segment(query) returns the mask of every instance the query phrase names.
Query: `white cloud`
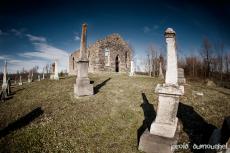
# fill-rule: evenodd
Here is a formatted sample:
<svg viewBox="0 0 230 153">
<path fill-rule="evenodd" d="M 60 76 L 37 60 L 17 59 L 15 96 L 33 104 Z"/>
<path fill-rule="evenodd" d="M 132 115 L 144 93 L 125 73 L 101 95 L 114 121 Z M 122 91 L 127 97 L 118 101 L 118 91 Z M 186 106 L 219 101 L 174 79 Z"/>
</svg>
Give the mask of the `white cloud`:
<svg viewBox="0 0 230 153">
<path fill-rule="evenodd" d="M 158 25 L 154 25 L 153 29 L 154 27 L 154 30 L 156 30 L 160 27 Z"/>
<path fill-rule="evenodd" d="M 0 60 L 4 60 L 9 59 L 9 56 L 5 55 L 0 55 Z"/>
<path fill-rule="evenodd" d="M 22 70 L 24 67 L 27 71 L 35 66 L 38 66 L 39 68 L 40 73 L 44 67 L 48 64 L 54 63 L 54 59 L 58 61 L 58 67 L 59 71 L 66 70 L 68 70 L 68 66 L 69 54 L 64 50 L 58 48 L 47 43 L 45 37 L 39 37 L 28 34 L 26 35 L 31 42 L 34 47 L 34 51 L 19 53 L 18 52 L 17 56 L 11 57 L 13 56 L 0 55 L 0 59 L 1 61 L 0 65 L 3 65 L 3 60 L 7 59 L 8 63 L 8 72 L 13 73 L 17 71 L 18 70 Z M 14 58 L 18 56 L 22 58 Z"/>
<path fill-rule="evenodd" d="M 81 38 L 80 39 L 80 34 L 79 33 L 75 33 L 74 39 L 75 41 L 79 41 Z"/>
<path fill-rule="evenodd" d="M 77 41 L 81 39 L 80 38 L 79 36 L 75 36 L 75 40 Z"/>
<path fill-rule="evenodd" d="M 44 37 L 35 36 L 30 34 L 26 34 L 27 38 L 28 37 L 31 42 L 46 42 L 46 38 Z"/>
<path fill-rule="evenodd" d="M 63 70 L 68 69 L 68 65 L 69 53 L 64 50 L 60 49 L 48 44 L 45 42 L 35 42 L 31 44 L 35 45 L 34 46 L 35 50 L 36 51 L 30 52 L 19 53 L 18 55 L 22 57 L 26 58 L 30 60 L 36 58 L 36 59 L 40 59 L 42 60 L 44 64 L 44 61 L 49 61 L 49 63 L 55 62 L 53 61 L 55 60 L 59 61 L 58 62 L 59 71 Z M 38 65 L 42 65 L 41 63 Z"/>
<path fill-rule="evenodd" d="M 46 64 L 49 64 L 49 61 L 40 59 L 38 60 L 31 59 L 27 60 L 29 59 L 23 60 L 13 59 L 9 59 L 11 60 L 8 60 L 8 72 L 17 72 L 18 70 L 21 71 L 24 67 L 27 70 L 31 69 L 35 66 L 38 66 L 39 68 L 39 72 L 42 72 L 44 66 L 45 68 Z"/>
<path fill-rule="evenodd" d="M 0 35 L 8 35 L 8 33 L 4 32 L 0 29 Z"/>
<path fill-rule="evenodd" d="M 11 32 L 12 32 L 17 36 L 22 36 L 23 33 L 22 30 L 18 30 L 13 28 L 12 30 L 11 28 Z"/>
<path fill-rule="evenodd" d="M 151 30 L 151 28 L 147 26 L 146 25 L 143 29 L 144 33 L 149 33 Z"/>
</svg>

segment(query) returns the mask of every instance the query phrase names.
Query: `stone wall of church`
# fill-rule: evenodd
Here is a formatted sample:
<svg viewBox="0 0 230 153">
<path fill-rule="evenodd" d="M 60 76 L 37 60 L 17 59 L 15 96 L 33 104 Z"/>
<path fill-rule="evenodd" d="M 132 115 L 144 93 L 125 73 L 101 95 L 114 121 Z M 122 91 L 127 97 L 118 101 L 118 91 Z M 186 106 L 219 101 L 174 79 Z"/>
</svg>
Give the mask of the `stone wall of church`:
<svg viewBox="0 0 230 153">
<path fill-rule="evenodd" d="M 130 70 L 131 56 L 131 50 L 127 42 L 125 42 L 119 34 L 114 34 L 107 36 L 105 39 L 96 41 L 94 44 L 90 45 L 87 49 L 89 61 L 89 72 L 93 73 L 103 71 L 117 72 L 115 71 L 122 72 L 129 72 Z M 77 51 L 72 54 L 71 55 L 69 61 L 70 61 L 69 66 L 69 71 L 70 75 L 76 75 L 77 73 L 77 68 L 75 68 L 76 65 L 73 64 L 73 59 L 77 60 L 79 56 L 79 51 Z M 104 53 L 108 51 L 108 54 Z"/>
</svg>

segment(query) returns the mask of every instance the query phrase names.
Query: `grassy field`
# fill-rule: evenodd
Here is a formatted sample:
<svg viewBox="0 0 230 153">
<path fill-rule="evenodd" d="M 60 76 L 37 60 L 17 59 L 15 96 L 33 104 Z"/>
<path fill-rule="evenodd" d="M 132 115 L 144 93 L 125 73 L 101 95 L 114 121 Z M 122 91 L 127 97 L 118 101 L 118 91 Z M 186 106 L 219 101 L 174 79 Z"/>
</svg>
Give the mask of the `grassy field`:
<svg viewBox="0 0 230 153">
<path fill-rule="evenodd" d="M 75 82 L 75 77 L 70 77 L 62 79 L 58 81 L 50 80 L 44 80 L 16 87 L 12 89 L 14 93 L 10 99 L 3 103 L 0 103 L 0 152 L 77 152 L 82 153 L 86 152 L 103 153 L 111 153 L 115 152 L 120 153 L 137 153 L 138 133 L 148 126 L 152 119 L 151 115 L 155 113 L 157 106 L 157 96 L 154 92 L 156 85 L 162 81 L 156 78 L 152 78 L 145 76 L 141 76 L 129 77 L 124 74 L 94 74 L 89 77 L 94 83 L 96 94 L 90 97 L 74 98 L 73 91 L 73 85 Z M 213 128 L 221 127 L 224 117 L 230 115 L 230 90 L 219 88 L 206 87 L 200 83 L 190 82 L 185 87 L 185 94 L 181 99 L 181 103 L 179 107 L 178 114 L 182 128 L 179 142 L 202 143 Z M 204 92 L 204 96 L 193 96 L 194 91 Z M 180 150 L 177 152 L 191 152 L 191 150 Z"/>
</svg>

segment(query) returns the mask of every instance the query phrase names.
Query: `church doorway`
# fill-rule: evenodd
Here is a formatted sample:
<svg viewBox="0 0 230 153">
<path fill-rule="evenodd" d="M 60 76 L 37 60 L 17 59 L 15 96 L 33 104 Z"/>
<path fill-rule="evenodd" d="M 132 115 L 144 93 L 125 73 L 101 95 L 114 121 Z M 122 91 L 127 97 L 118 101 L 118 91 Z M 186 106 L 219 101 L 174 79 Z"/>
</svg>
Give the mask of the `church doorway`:
<svg viewBox="0 0 230 153">
<path fill-rule="evenodd" d="M 119 55 L 117 55 L 115 61 L 115 72 L 119 72 Z"/>
</svg>

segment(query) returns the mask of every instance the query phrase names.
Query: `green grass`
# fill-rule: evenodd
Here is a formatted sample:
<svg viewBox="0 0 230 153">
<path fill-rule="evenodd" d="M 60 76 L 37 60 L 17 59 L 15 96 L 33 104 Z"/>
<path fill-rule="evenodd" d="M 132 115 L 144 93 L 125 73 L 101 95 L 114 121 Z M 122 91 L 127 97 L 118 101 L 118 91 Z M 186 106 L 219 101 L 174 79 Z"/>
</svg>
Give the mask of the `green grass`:
<svg viewBox="0 0 230 153">
<path fill-rule="evenodd" d="M 58 81 L 50 80 L 44 80 L 27 84 L 13 88 L 15 92 L 12 99 L 0 104 L 0 130 L 1 130 L 40 106 L 44 113 L 29 124 L 19 129 L 12 131 L 7 135 L 0 139 L 0 152 L 74 152 L 85 153 L 96 152 L 138 153 L 137 146 L 137 129 L 141 126 L 144 119 L 143 109 L 140 106 L 143 100 L 141 93 L 145 93 L 149 102 L 153 104 L 155 109 L 157 108 L 157 94 L 153 93 L 157 83 L 163 82 L 155 78 L 144 76 L 129 77 L 124 74 L 94 74 L 89 77 L 94 83 L 95 86 L 110 78 L 105 85 L 100 88 L 98 93 L 89 97 L 74 98 L 73 91 L 73 85 L 75 82 L 75 77 L 69 77 Z M 230 115 L 230 91 L 222 88 L 207 88 L 198 83 L 189 83 L 191 86 L 185 86 L 185 90 L 186 94 L 180 100 L 187 105 L 193 106 L 195 111 L 201 115 L 206 121 L 218 127 L 221 126 L 224 116 Z M 203 98 L 192 96 L 192 90 L 201 91 L 205 93 Z M 187 133 L 182 131 L 180 138 L 180 142 L 189 141 Z M 190 152 L 188 149 L 186 152 Z"/>
</svg>

